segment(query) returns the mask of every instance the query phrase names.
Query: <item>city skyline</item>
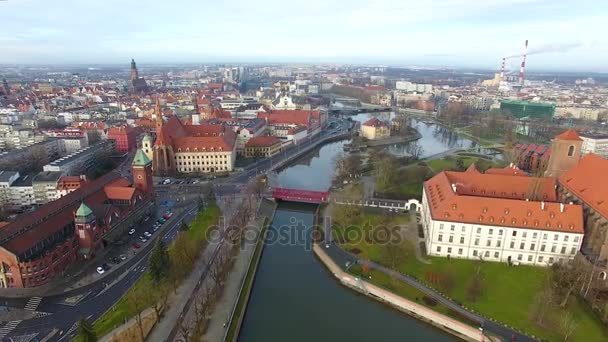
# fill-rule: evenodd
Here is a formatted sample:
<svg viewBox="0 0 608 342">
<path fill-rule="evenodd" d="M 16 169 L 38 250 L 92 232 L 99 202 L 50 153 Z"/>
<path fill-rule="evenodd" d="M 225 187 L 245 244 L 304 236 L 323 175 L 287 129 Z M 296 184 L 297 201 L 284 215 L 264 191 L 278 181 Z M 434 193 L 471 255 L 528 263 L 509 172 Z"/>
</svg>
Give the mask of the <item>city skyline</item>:
<svg viewBox="0 0 608 342">
<path fill-rule="evenodd" d="M 508 2 L 492 1 L 440 0 L 429 4 L 410 1 L 399 2 L 384 0 L 372 2 L 335 0 L 314 4 L 307 2 L 283 3 L 273 0 L 251 3 L 244 1 L 210 5 L 193 1 L 166 2 L 154 0 L 143 4 L 132 1 L 103 1 L 51 3 L 35 0 L 1 2 L 0 21 L 6 24 L 0 35 L 0 42 L 3 46 L 0 64 L 107 64 L 123 63 L 133 57 L 142 64 L 164 63 L 247 62 L 369 63 L 416 66 L 497 69 L 503 56 L 522 53 L 524 40 L 530 39 L 530 51 L 548 51 L 528 56 L 528 70 L 608 71 L 602 57 L 608 52 L 608 45 L 602 35 L 603 19 L 608 12 L 608 3 L 596 0 L 579 1 L 574 7 L 569 1 L 521 0 Z M 519 58 L 513 58 L 506 63 L 509 69 L 518 70 Z"/>
</svg>

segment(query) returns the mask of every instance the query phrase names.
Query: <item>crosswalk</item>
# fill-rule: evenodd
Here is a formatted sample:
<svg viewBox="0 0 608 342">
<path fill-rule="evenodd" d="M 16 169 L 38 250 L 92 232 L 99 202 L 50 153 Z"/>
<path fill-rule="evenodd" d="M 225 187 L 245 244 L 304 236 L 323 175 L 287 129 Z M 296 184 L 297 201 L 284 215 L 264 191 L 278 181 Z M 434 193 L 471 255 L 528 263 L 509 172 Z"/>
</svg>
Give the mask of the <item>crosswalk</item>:
<svg viewBox="0 0 608 342">
<path fill-rule="evenodd" d="M 14 330 L 21 321 L 22 320 L 17 320 L 15 321 L 10 321 L 0 328 L 0 341 L 1 341 L 13 330 Z"/>
<path fill-rule="evenodd" d="M 9 339 L 13 342 L 24 342 L 39 341 L 39 339 L 36 339 L 39 334 L 40 333 L 33 333 L 31 334 L 24 335 L 18 336 L 14 336 Z"/>
<path fill-rule="evenodd" d="M 26 304 L 24 309 L 27 310 L 32 311 L 36 311 L 36 310 L 38 307 L 43 298 L 41 297 L 31 297 Z"/>
<path fill-rule="evenodd" d="M 45 317 L 51 315 L 51 313 L 45 312 L 36 312 L 34 315 L 35 318 L 40 318 Z"/>
</svg>

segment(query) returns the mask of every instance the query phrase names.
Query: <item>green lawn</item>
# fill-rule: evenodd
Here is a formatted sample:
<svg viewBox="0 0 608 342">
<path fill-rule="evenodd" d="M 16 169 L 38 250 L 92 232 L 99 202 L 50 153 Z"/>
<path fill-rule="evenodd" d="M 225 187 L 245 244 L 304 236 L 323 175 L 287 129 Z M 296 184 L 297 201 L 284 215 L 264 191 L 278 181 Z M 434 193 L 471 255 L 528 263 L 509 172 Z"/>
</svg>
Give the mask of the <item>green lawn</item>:
<svg viewBox="0 0 608 342">
<path fill-rule="evenodd" d="M 415 258 L 413 247 L 410 243 L 404 250 L 405 257 L 398 267 L 400 272 L 412 275 L 429 285 L 439 290 L 463 305 L 483 315 L 517 328 L 527 333 L 551 341 L 559 341 L 564 339 L 559 335 L 558 324 L 565 310 L 557 307 L 552 308 L 548 321 L 550 322 L 545 328 L 538 327 L 531 318 L 536 296 L 543 286 L 549 271 L 545 268 L 526 266 L 511 267 L 503 263 L 473 261 L 469 260 L 429 257 L 430 264 L 422 263 Z M 583 304 L 573 297 L 566 308 L 573 313 L 577 323 L 575 332 L 569 341 L 589 342 L 594 341 L 608 341 L 608 331 L 595 315 Z M 384 247 L 365 240 L 356 240 L 341 244 L 344 249 L 357 252 L 360 258 L 373 260 L 386 265 L 391 264 L 382 250 Z M 482 293 L 479 299 L 473 302 L 468 301 L 467 290 L 479 265 L 482 276 Z M 452 284 L 447 291 L 443 286 L 444 280 L 449 277 Z M 339 237 L 340 229 L 336 229 L 336 235 Z"/>
<path fill-rule="evenodd" d="M 465 168 L 468 168 L 472 163 L 478 163 L 479 168 L 492 167 L 500 167 L 499 165 L 493 162 L 484 159 L 484 158 L 469 156 L 453 156 L 445 158 L 431 160 L 426 162 L 428 166 L 432 168 L 436 173 L 446 170 L 456 170 L 456 160 L 461 159 Z"/>
<path fill-rule="evenodd" d="M 101 337 L 136 315 L 136 309 L 130 305 L 130 297 L 134 294 L 151 288 L 155 286 L 147 271 L 122 298 L 115 304 L 114 308 L 108 311 L 95 322 L 93 326 L 96 332 L 98 337 Z M 198 214 L 190 224 L 190 228 L 187 232 L 189 240 L 197 242 L 202 244 L 207 237 L 207 232 L 209 228 L 216 224 L 220 215 L 219 207 L 213 203 Z M 151 307 L 154 303 L 154 296 L 143 297 L 141 307 Z M 170 251 L 173 246 L 169 246 Z"/>
</svg>

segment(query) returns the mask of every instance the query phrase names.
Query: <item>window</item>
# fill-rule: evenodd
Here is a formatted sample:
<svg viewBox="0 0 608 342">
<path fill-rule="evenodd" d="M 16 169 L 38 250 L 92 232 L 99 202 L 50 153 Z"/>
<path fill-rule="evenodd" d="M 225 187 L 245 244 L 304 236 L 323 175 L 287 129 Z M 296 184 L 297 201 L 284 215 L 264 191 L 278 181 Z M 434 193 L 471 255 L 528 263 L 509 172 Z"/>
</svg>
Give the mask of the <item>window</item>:
<svg viewBox="0 0 608 342">
<path fill-rule="evenodd" d="M 536 233 L 533 233 L 533 239 L 537 239 L 538 233 L 534 232 Z"/>
<path fill-rule="evenodd" d="M 574 247 L 571 248 L 571 253 L 569 254 L 573 255 L 576 254 L 576 248 Z"/>
<path fill-rule="evenodd" d="M 442 234 L 439 234 L 438 237 L 438 241 L 441 242 L 442 240 L 442 236 L 443 238 Z"/>
<path fill-rule="evenodd" d="M 515 248 L 515 243 L 513 240 L 510 244 L 510 248 L 513 249 Z"/>
<path fill-rule="evenodd" d="M 499 252 L 495 252 L 494 254 L 494 258 L 499 258 Z"/>
<path fill-rule="evenodd" d="M 463 249 L 461 248 L 458 249 L 458 254 L 461 255 L 462 255 L 463 251 Z"/>
<path fill-rule="evenodd" d="M 530 246 L 530 250 L 533 251 L 535 250 L 535 243 L 532 243 Z"/>
<path fill-rule="evenodd" d="M 465 238 L 463 235 L 461 238 L 460 236 L 460 244 L 464 244 Z"/>
<path fill-rule="evenodd" d="M 441 252 L 441 246 L 437 246 L 437 249 L 436 249 L 438 253 Z"/>
<path fill-rule="evenodd" d="M 563 240 L 564 242 L 568 242 L 569 238 L 569 235 L 564 235 L 564 239 Z"/>
<path fill-rule="evenodd" d="M 519 254 L 517 258 L 517 260 L 521 261 L 523 259 L 523 255 L 521 254 Z"/>
<path fill-rule="evenodd" d="M 568 156 L 570 157 L 574 155 L 575 147 L 572 145 L 570 145 L 568 149 Z"/>
<path fill-rule="evenodd" d="M 526 243 L 522 242 L 520 244 L 520 249 L 524 250 L 523 249 L 525 248 L 525 244 Z"/>
<path fill-rule="evenodd" d="M 498 240 L 496 244 L 496 247 L 499 248 L 501 247 L 501 240 Z"/>
<path fill-rule="evenodd" d="M 544 257 L 543 256 L 539 256 L 538 258 L 538 262 L 540 263 L 543 262 Z"/>
<path fill-rule="evenodd" d="M 523 233 L 522 237 L 525 238 L 527 237 L 527 232 L 523 232 Z"/>
<path fill-rule="evenodd" d="M 447 250 L 448 254 L 452 252 L 452 248 L 450 247 L 449 246 Z"/>
<path fill-rule="evenodd" d="M 533 255 L 529 255 L 528 258 L 528 262 L 532 262 L 533 260 Z"/>
<path fill-rule="evenodd" d="M 561 249 L 561 254 L 565 254 L 566 252 L 566 248 L 564 245 Z"/>
<path fill-rule="evenodd" d="M 549 235 L 545 233 L 544 235 L 543 233 L 543 239 L 546 240 L 548 236 Z"/>
<path fill-rule="evenodd" d="M 462 226 L 462 232 L 465 232 L 466 231 L 466 227 L 464 226 Z"/>
<path fill-rule="evenodd" d="M 545 251 L 546 247 L 547 246 L 543 244 L 542 246 L 541 244 L 541 248 L 540 251 L 543 252 Z"/>
<path fill-rule="evenodd" d="M 481 227 L 478 227 L 477 230 L 477 234 L 481 234 Z"/>
<path fill-rule="evenodd" d="M 455 225 L 451 225 L 451 231 L 454 231 L 455 229 Z"/>
<path fill-rule="evenodd" d="M 477 257 L 478 255 L 478 251 L 476 250 L 473 251 L 473 256 Z"/>
<path fill-rule="evenodd" d="M 493 235 L 493 229 L 489 229 L 489 235 Z"/>
<path fill-rule="evenodd" d="M 476 246 L 480 245 L 479 244 L 479 238 L 476 238 L 474 244 Z"/>
<path fill-rule="evenodd" d="M 489 247 L 491 246 L 491 240 L 487 240 L 486 246 Z"/>
<path fill-rule="evenodd" d="M 444 226 L 444 224 L 440 224 L 439 227 L 440 230 L 442 230 Z"/>
<path fill-rule="evenodd" d="M 548 262 L 550 263 L 548 264 L 552 264 L 554 262 L 554 258 L 552 257 L 550 257 Z"/>
<path fill-rule="evenodd" d="M 514 238 L 517 234 L 517 231 L 514 230 L 512 234 L 513 237 L 514 235 Z"/>
<path fill-rule="evenodd" d="M 556 251 L 556 246 L 552 246 L 551 251 L 553 253 L 557 252 Z"/>
<path fill-rule="evenodd" d="M 559 235 L 558 234 L 554 234 L 554 241 L 558 241 Z"/>
<path fill-rule="evenodd" d="M 503 230 L 501 229 L 499 229 L 498 233 L 500 233 L 498 234 L 502 236 L 503 232 Z"/>
<path fill-rule="evenodd" d="M 488 251 L 485 252 L 485 256 L 487 259 L 490 255 L 490 252 Z"/>
<path fill-rule="evenodd" d="M 449 238 L 449 243 L 453 243 L 453 236 L 450 235 Z"/>
</svg>

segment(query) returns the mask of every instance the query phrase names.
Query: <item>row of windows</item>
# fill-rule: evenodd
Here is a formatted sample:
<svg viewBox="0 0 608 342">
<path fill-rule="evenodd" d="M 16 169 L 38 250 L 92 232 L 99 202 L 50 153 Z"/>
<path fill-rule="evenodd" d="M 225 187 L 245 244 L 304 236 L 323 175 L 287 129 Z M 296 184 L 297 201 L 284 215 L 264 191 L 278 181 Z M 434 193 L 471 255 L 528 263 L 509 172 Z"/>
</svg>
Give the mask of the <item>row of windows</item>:
<svg viewBox="0 0 608 342">
<path fill-rule="evenodd" d="M 486 250 L 485 253 L 481 253 L 477 250 L 473 250 L 473 257 L 480 257 L 490 258 L 491 252 Z M 534 255 L 527 255 L 527 262 L 534 262 Z M 500 258 L 500 252 L 493 252 L 493 258 L 498 259 Z M 523 254 L 518 254 L 517 259 L 519 262 L 524 260 Z M 544 256 L 538 256 L 537 262 L 541 263 L 544 262 Z M 549 257 L 547 261 L 550 265 L 555 261 L 554 257 Z M 463 249 L 458 247 L 457 254 L 459 255 L 463 255 Z M 441 246 L 437 246 L 436 251 L 441 254 L 442 248 Z M 452 247 L 447 247 L 447 253 L 450 254 L 452 253 Z"/>
<path fill-rule="evenodd" d="M 179 162 L 176 164 L 180 166 L 191 165 L 215 165 L 224 164 L 224 165 L 228 163 L 227 161 L 218 161 L 212 162 L 206 161 L 208 162 L 202 162 L 198 161 L 199 162 Z"/>
<path fill-rule="evenodd" d="M 536 251 L 536 243 L 529 243 L 529 251 Z M 511 240 L 509 249 L 516 249 L 516 242 Z M 492 240 L 487 238 L 485 246 L 488 247 L 492 247 Z M 526 242 L 519 242 L 519 249 L 524 250 L 526 245 Z M 556 253 L 558 246 L 554 244 L 551 248 L 551 253 Z M 500 248 L 502 245 L 502 240 L 496 240 L 496 248 Z M 451 235 L 447 238 L 449 243 L 454 243 L 454 237 L 455 236 Z M 465 236 L 460 236 L 459 244 L 465 244 Z M 561 246 L 561 255 L 566 253 L 567 246 Z M 480 238 L 476 238 L 474 242 L 475 247 L 480 245 Z M 541 253 L 546 251 L 546 245 L 542 244 L 540 249 Z M 443 235 L 439 233 L 438 238 L 438 242 L 443 242 Z M 571 254 L 576 254 L 576 247 L 572 247 L 571 250 L 572 250 Z"/>
<path fill-rule="evenodd" d="M 209 167 L 202 168 L 204 167 L 201 167 L 197 168 L 180 168 L 180 172 L 212 172 L 229 171 L 229 168 L 227 167 L 213 167 L 207 168 Z"/>
<path fill-rule="evenodd" d="M 553 234 L 553 241 L 559 241 L 559 234 Z M 489 227 L 488 231 L 488 235 L 494 235 L 494 229 Z M 569 235 L 563 235 L 563 241 L 568 243 L 569 239 Z M 533 240 L 538 238 L 538 233 L 533 231 L 532 236 Z M 477 235 L 482 233 L 482 228 L 478 226 L 476 231 Z M 528 232 L 524 231 L 521 235 L 522 238 L 527 238 Z M 544 241 L 548 239 L 548 233 L 544 233 L 542 237 Z M 498 235 L 501 236 L 503 235 L 503 229 L 498 229 Z M 518 232 L 517 230 L 513 230 L 512 235 L 514 237 L 516 237 Z M 455 225 L 450 225 L 450 231 L 455 231 Z M 578 242 L 580 237 L 575 235 L 574 242 Z M 439 229 L 443 231 L 444 225 L 443 223 L 439 225 Z M 461 231 L 464 232 L 466 231 L 466 226 L 462 226 Z"/>
<path fill-rule="evenodd" d="M 180 156 L 182 155 L 175 156 L 175 159 L 211 159 L 211 158 L 215 159 L 219 158 L 222 159 L 227 159 L 228 156 L 226 155 L 212 155 L 204 154 L 206 155 L 186 156 Z"/>
</svg>

